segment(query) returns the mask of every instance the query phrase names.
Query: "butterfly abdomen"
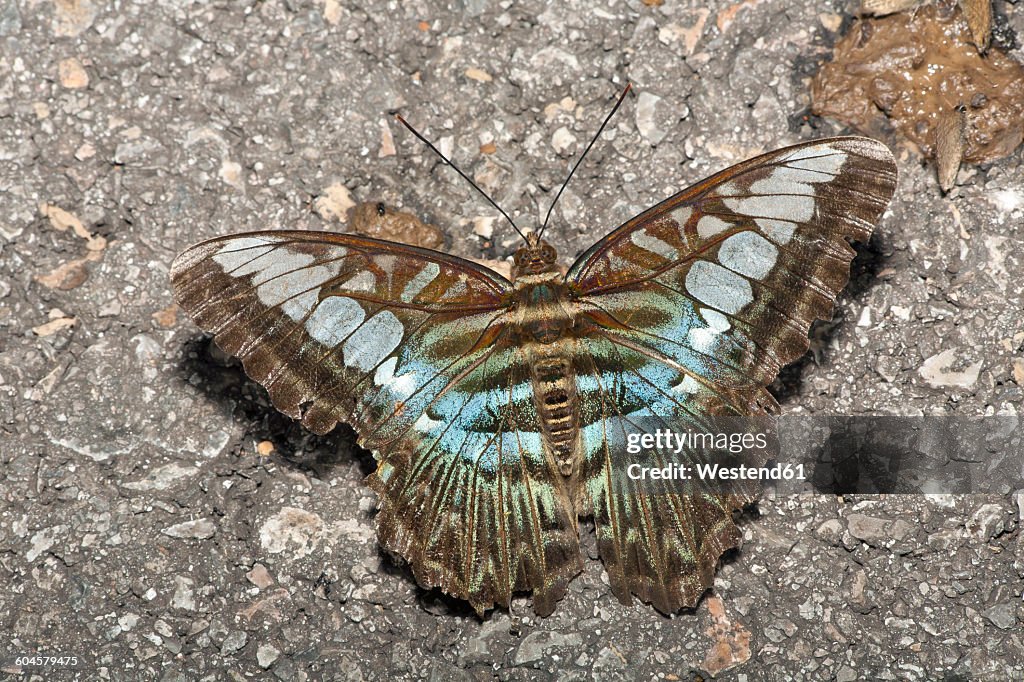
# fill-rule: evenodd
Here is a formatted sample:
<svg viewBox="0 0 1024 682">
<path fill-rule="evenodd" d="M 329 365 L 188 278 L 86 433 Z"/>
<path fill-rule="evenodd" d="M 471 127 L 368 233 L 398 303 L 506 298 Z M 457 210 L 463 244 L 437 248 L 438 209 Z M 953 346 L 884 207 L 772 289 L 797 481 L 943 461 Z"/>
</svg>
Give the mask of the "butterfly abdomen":
<svg viewBox="0 0 1024 682">
<path fill-rule="evenodd" d="M 526 348 L 530 363 L 535 400 L 545 440 L 563 476 L 569 477 L 573 474 L 578 431 L 578 413 L 575 375 L 570 361 L 563 351 L 564 343 L 532 344 Z"/>
</svg>

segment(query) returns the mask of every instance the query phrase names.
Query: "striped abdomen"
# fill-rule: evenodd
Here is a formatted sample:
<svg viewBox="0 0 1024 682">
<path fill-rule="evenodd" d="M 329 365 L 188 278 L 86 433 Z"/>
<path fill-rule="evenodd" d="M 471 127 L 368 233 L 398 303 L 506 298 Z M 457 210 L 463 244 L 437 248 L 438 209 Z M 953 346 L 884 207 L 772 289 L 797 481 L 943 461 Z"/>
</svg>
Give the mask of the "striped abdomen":
<svg viewBox="0 0 1024 682">
<path fill-rule="evenodd" d="M 567 353 L 561 352 L 563 343 L 533 345 L 528 349 L 533 379 L 534 395 L 544 437 L 551 450 L 561 473 L 567 477 L 572 476 L 578 435 L 578 411 L 575 375 Z"/>
</svg>

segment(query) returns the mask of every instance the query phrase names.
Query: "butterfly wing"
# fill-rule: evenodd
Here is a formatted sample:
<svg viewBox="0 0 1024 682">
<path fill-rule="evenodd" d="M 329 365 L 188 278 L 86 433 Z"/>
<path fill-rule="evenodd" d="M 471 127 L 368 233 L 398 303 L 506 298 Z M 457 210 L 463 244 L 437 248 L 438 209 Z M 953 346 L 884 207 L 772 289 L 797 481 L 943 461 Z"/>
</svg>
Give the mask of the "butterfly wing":
<svg viewBox="0 0 1024 682">
<path fill-rule="evenodd" d="M 731 513 L 758 498 L 759 488 L 750 481 L 704 483 L 697 479 L 686 481 L 630 477 L 628 468 L 633 464 L 660 469 L 672 464 L 687 466 L 692 477 L 698 464 L 708 461 L 706 453 L 689 448 L 630 455 L 626 447 L 628 435 L 666 430 L 675 433 L 722 433 L 731 426 L 725 416 L 766 414 L 773 405 L 759 403 L 760 395 L 697 384 L 680 390 L 688 375 L 597 332 L 581 338 L 577 378 L 582 409 L 581 441 L 584 457 L 580 473 L 582 484 L 577 508 L 592 510 L 599 549 L 614 594 L 627 605 L 634 594 L 666 614 L 694 605 L 712 581 L 720 554 L 739 544 L 740 534 Z M 737 463 L 756 467 L 764 463 L 767 449 L 745 451 Z M 745 420 L 742 428 L 770 434 L 770 422 Z"/>
<path fill-rule="evenodd" d="M 284 231 L 242 234 L 201 243 L 183 252 L 172 264 L 171 279 L 178 302 L 225 351 L 240 358 L 248 375 L 266 387 L 275 406 L 316 433 L 327 433 L 341 420 L 352 424 L 365 448 L 372 450 L 380 465 L 367 482 L 382 495 L 378 526 L 382 544 L 408 558 L 421 584 L 439 587 L 472 603 L 478 610 L 508 603 L 513 590 L 534 590 L 537 609 L 551 608 L 581 564 L 574 513 L 553 467 L 530 434 L 539 429 L 531 401 L 521 399 L 529 374 L 508 338 L 503 317 L 510 304 L 511 284 L 498 274 L 467 261 L 425 249 L 350 235 Z"/>
<path fill-rule="evenodd" d="M 765 389 L 781 368 L 808 350 L 807 332 L 814 319 L 829 318 L 835 298 L 848 279 L 853 252 L 846 239 L 866 241 L 894 192 L 897 168 L 887 147 L 867 138 L 848 137 L 805 143 L 766 154 L 723 171 L 674 196 L 622 225 L 581 256 L 565 276 L 583 312 L 582 338 L 588 346 L 584 354 L 592 358 L 589 404 L 604 406 L 583 417 L 593 433 L 613 427 L 631 402 L 650 407 L 646 416 L 676 422 L 674 428 L 683 428 L 701 413 L 755 415 L 775 411 L 775 402 Z M 707 586 L 720 553 L 739 541 L 730 511 L 757 496 L 753 488 L 725 496 L 711 490 L 684 496 L 669 491 L 656 495 L 637 489 L 597 435 L 585 440 L 585 460 L 581 471 L 594 513 L 601 553 L 620 599 L 635 593 L 666 612 L 694 604 Z M 643 532 L 635 533 L 634 521 L 647 518 Z M 699 459 L 700 452 L 685 452 L 685 458 Z"/>
</svg>

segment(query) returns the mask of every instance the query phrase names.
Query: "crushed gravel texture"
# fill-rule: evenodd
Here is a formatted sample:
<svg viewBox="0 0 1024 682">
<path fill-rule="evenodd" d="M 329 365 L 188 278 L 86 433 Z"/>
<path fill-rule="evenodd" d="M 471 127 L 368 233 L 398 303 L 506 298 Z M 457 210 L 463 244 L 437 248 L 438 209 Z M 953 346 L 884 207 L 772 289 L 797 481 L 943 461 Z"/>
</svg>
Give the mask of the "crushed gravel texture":
<svg viewBox="0 0 1024 682">
<path fill-rule="evenodd" d="M 542 219 L 550 198 L 628 79 L 635 89 L 556 207 L 550 237 L 566 262 L 624 220 L 716 170 L 761 151 L 843 131 L 839 124 L 809 116 L 808 83 L 855 8 L 852 2 L 712 1 L 408 2 L 0 0 L 0 586 L 0 679 L 192 679 L 691 680 L 1019 679 L 1023 677 L 1024 491 L 968 496 L 807 496 L 766 498 L 743 523 L 744 547 L 726 557 L 711 592 L 696 609 L 666 618 L 647 605 L 622 606 L 610 593 L 587 522 L 582 528 L 586 567 L 550 618 L 534 617 L 526 595 L 480 621 L 466 603 L 418 588 L 406 566 L 381 552 L 374 537 L 375 496 L 361 483 L 374 464 L 347 429 L 316 438 L 277 413 L 257 387 L 172 305 L 167 268 L 180 249 L 205 238 L 253 229 L 345 230 L 346 209 L 357 203 L 382 201 L 442 229 L 448 252 L 476 259 L 505 260 L 518 239 L 487 204 L 393 120 L 400 111 L 526 226 Z M 1015 415 L 1024 404 L 1024 168 L 1021 151 L 991 166 L 964 166 L 948 196 L 913 149 L 891 138 L 901 174 L 896 197 L 870 244 L 862 249 L 832 322 L 814 328 L 812 351 L 774 386 L 786 413 Z M 79 668 L 16 667 L 15 654 L 79 655 Z M 1024 36 L 1024 4 L 1000 3 L 1000 30 Z"/>
</svg>

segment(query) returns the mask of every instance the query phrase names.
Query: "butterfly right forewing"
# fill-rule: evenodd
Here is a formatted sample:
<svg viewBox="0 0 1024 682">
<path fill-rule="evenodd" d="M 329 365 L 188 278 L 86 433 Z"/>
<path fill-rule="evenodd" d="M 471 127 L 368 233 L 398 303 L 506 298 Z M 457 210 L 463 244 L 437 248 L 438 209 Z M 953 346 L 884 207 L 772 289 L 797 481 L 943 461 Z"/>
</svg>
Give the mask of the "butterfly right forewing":
<svg viewBox="0 0 1024 682">
<path fill-rule="evenodd" d="M 765 389 L 782 367 L 806 352 L 811 322 L 829 316 L 836 296 L 848 279 L 853 252 L 846 239 L 866 240 L 892 195 L 897 173 L 889 149 L 866 138 L 833 138 L 775 151 L 718 173 L 627 222 L 584 253 L 565 276 L 580 306 L 578 365 L 584 457 L 580 472 L 587 503 L 593 510 L 600 552 L 616 595 L 627 604 L 634 594 L 667 613 L 695 603 L 709 584 L 720 554 L 740 540 L 731 512 L 757 497 L 756 483 L 723 490 L 697 480 L 684 486 L 631 480 L 621 445 L 627 434 L 665 428 L 677 433 L 701 431 L 715 415 L 759 416 L 774 412 L 777 405 Z M 695 464 L 707 454 L 689 447 L 675 455 L 673 462 Z"/>
</svg>

